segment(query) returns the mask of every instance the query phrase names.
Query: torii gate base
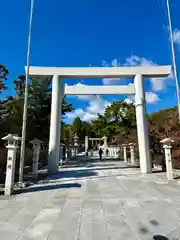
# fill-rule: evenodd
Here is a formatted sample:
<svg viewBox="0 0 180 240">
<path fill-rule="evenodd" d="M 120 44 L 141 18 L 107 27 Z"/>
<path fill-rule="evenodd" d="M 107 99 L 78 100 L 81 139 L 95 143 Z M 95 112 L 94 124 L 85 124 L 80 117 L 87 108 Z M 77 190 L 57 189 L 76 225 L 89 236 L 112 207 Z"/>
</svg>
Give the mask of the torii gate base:
<svg viewBox="0 0 180 240">
<path fill-rule="evenodd" d="M 137 123 L 137 128 L 139 151 L 141 173 L 149 173 L 152 171 L 151 167 L 150 152 L 149 148 L 148 125 L 146 117 L 146 110 L 144 86 L 144 78 L 151 78 L 168 77 L 171 73 L 171 66 L 164 66 L 142 67 L 123 67 L 101 68 L 67 68 L 45 67 L 32 67 L 32 65 L 29 69 L 29 75 L 38 77 L 47 76 L 48 78 L 53 76 L 52 85 L 52 98 L 51 111 L 50 134 L 49 146 L 48 169 L 49 174 L 58 172 L 59 161 L 60 141 L 61 115 L 62 96 L 66 95 L 91 95 L 96 94 L 100 95 L 109 94 L 135 94 L 136 119 Z M 64 78 L 135 78 L 134 85 L 130 87 L 131 86 L 86 86 L 85 88 L 72 86 L 67 86 L 67 88 L 64 88 Z"/>
</svg>

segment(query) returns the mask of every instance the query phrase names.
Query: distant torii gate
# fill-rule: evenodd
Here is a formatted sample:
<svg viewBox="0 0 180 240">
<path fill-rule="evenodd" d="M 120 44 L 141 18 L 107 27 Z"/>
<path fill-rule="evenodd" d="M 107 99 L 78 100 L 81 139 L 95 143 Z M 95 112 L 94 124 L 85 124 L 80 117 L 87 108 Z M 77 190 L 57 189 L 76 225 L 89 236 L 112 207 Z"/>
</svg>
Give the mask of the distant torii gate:
<svg viewBox="0 0 180 240">
<path fill-rule="evenodd" d="M 100 138 L 94 138 L 86 136 L 85 137 L 85 152 L 88 152 L 89 144 L 89 140 L 92 141 L 92 146 L 94 141 L 98 142 L 96 141 L 104 141 L 105 152 L 108 147 L 107 144 L 107 138 L 108 137 L 104 136 Z"/>
<path fill-rule="evenodd" d="M 148 124 L 146 116 L 146 106 L 144 86 L 144 78 L 155 78 L 168 77 L 171 73 L 171 66 L 128 67 L 103 67 L 73 68 L 49 67 L 40 67 L 30 66 L 29 71 L 29 75 L 35 77 L 52 77 L 52 98 L 51 109 L 50 132 L 49 146 L 48 167 L 48 173 L 57 173 L 59 164 L 60 138 L 62 97 L 65 95 L 108 95 L 114 94 L 121 95 L 119 94 L 130 95 L 135 94 L 136 117 L 140 162 L 141 173 L 148 173 L 152 172 L 149 144 L 148 128 Z M 134 78 L 134 84 L 125 86 L 64 86 L 64 78 L 130 78 Z"/>
</svg>

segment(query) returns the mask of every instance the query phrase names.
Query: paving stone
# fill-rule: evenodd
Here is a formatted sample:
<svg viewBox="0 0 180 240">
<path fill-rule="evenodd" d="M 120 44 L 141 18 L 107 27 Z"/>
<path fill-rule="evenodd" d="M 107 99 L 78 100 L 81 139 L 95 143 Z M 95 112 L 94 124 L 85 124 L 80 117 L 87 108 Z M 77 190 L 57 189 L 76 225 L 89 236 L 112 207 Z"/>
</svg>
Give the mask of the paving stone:
<svg viewBox="0 0 180 240">
<path fill-rule="evenodd" d="M 8 239 L 6 240 L 17 240 L 21 234 L 21 232 L 16 231 L 9 229 L 6 230 L 0 229 L 0 239 L 4 240 Z"/>
<path fill-rule="evenodd" d="M 31 214 L 25 214 L 21 213 L 19 214 L 18 214 L 13 217 L 8 221 L 4 224 L 0 230 L 3 230 L 8 231 L 10 229 L 16 231 L 18 231 L 23 232 L 30 224 L 32 220 L 33 222 L 33 220 L 35 216 Z"/>
<path fill-rule="evenodd" d="M 82 207 L 82 200 L 76 199 L 68 199 L 65 204 L 63 210 L 62 210 L 64 214 L 79 215 Z"/>
<path fill-rule="evenodd" d="M 23 234 L 22 235 L 20 239 L 26 238 L 29 239 L 39 239 L 39 240 L 48 238 L 49 235 L 53 227 L 53 225 L 55 221 L 59 214 L 59 209 L 52 209 L 46 208 L 42 210 L 41 210 L 34 219 Z"/>
<path fill-rule="evenodd" d="M 131 168 L 126 168 L 123 162 L 112 161 L 86 163 L 82 162 L 80 167 L 67 167 L 63 176 L 64 169 L 61 168 L 60 173 L 49 178 L 48 183 L 43 183 L 32 186 L 28 190 L 29 192 L 23 193 L 12 198 L 0 200 L 0 239 L 15 240 L 55 240 L 59 239 L 72 240 L 106 240 L 133 239 L 152 240 L 155 235 L 164 235 L 170 240 L 177 240 L 180 235 L 180 191 L 179 187 L 176 183 L 168 184 L 164 174 L 140 174 L 139 169 Z M 72 174 L 76 176 L 73 181 L 71 178 Z"/>
<path fill-rule="evenodd" d="M 135 234 L 134 232 L 128 224 L 125 219 L 119 220 L 121 219 L 115 220 L 114 218 L 113 222 L 109 222 L 109 220 L 107 226 L 109 236 L 111 240 L 117 240 L 122 239 L 127 240 L 132 239 L 134 240 L 139 239 Z"/>
<path fill-rule="evenodd" d="M 51 240 L 61 239 L 72 240 L 77 239 L 78 234 L 81 221 L 81 216 L 79 211 L 79 215 L 77 214 L 66 214 L 62 212 L 56 220 L 56 221 L 51 232 L 48 240 L 50 239 Z"/>
<path fill-rule="evenodd" d="M 106 229 L 106 224 L 102 222 L 87 222 L 83 221 L 81 225 L 81 227 L 78 240 L 98 240 L 100 239 L 107 240 L 109 239 L 108 234 L 107 227 Z"/>
<path fill-rule="evenodd" d="M 83 204 L 82 215 L 82 220 L 80 221 L 85 222 L 100 222 L 102 221 L 104 217 L 102 201 L 98 200 L 86 200 L 86 202 L 85 200 Z"/>
<path fill-rule="evenodd" d="M 22 234 L 18 240 L 25 240 L 23 239 L 32 240 L 44 240 L 48 239 L 48 237 L 52 228 L 52 223 L 36 223 L 38 224 L 30 225 L 32 226 L 28 228 L 28 230 L 23 233 Z"/>
<path fill-rule="evenodd" d="M 6 208 L 0 209 L 0 222 L 5 222 L 9 220 L 10 219 L 19 212 L 22 208 L 17 206 L 13 206 L 15 205 L 13 204 L 14 205 L 10 204 L 5 207 Z"/>
<path fill-rule="evenodd" d="M 179 227 L 175 229 L 169 234 L 168 235 L 168 239 L 171 240 L 179 240 L 180 238 L 180 227 Z"/>
</svg>

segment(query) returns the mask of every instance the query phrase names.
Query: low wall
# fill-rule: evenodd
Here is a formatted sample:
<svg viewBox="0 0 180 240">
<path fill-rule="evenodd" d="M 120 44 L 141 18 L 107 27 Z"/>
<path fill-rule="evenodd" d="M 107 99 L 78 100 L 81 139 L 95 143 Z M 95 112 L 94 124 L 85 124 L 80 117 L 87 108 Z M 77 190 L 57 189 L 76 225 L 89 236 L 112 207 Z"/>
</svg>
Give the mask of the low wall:
<svg viewBox="0 0 180 240">
<path fill-rule="evenodd" d="M 120 156 L 120 147 L 116 146 L 108 146 L 108 156 L 114 158 L 119 158 Z"/>
</svg>

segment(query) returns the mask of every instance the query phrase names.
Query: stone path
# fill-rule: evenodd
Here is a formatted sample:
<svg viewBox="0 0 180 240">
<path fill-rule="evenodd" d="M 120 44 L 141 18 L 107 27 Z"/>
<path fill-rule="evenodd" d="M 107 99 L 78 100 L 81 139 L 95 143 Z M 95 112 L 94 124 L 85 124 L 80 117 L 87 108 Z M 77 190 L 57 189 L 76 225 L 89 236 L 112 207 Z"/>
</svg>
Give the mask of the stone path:
<svg viewBox="0 0 180 240">
<path fill-rule="evenodd" d="M 45 182 L 29 188 L 27 192 L 8 199 L 0 198 L 0 239 L 9 240 L 68 240 L 133 240 L 140 239 L 144 240 L 148 239 L 167 239 L 174 240 L 180 239 L 180 187 L 175 183 L 167 184 L 163 173 L 156 173 L 149 175 L 143 175 L 139 173 L 139 169 L 133 168 L 126 168 L 121 161 L 107 161 L 90 163 L 88 162 L 72 163 L 70 168 L 61 169 L 59 173 L 50 178 L 47 178 Z M 81 167 L 77 167 L 80 163 Z"/>
</svg>

